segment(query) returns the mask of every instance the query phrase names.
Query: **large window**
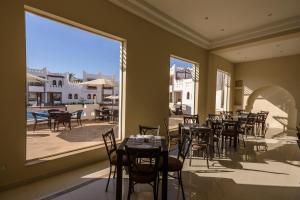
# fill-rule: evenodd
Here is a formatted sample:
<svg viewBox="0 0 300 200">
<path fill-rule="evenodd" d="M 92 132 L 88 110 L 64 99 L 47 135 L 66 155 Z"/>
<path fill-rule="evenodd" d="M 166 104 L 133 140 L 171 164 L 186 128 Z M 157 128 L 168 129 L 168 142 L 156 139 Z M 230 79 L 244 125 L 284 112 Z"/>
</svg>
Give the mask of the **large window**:
<svg viewBox="0 0 300 200">
<path fill-rule="evenodd" d="M 227 111 L 229 111 L 230 107 L 230 90 L 231 78 L 229 73 L 219 70 L 217 70 L 217 74 L 216 93 L 216 112 Z"/>
<path fill-rule="evenodd" d="M 170 59 L 170 70 L 169 93 L 169 129 L 173 129 L 177 128 L 179 122 L 182 122 L 183 114 L 197 114 L 196 110 L 196 106 L 195 101 L 197 84 L 198 76 L 198 67 L 197 63 L 192 62 L 172 56 Z"/>
<path fill-rule="evenodd" d="M 121 137 L 120 133 L 121 123 L 121 101 L 118 100 L 122 95 L 122 72 L 121 68 L 123 59 L 121 54 L 125 54 L 123 47 L 123 42 L 99 34 L 99 31 L 88 28 L 76 28 L 76 22 L 71 26 L 62 20 L 57 21 L 29 12 L 25 12 L 26 18 L 26 37 L 27 83 L 26 91 L 27 119 L 26 123 L 27 127 L 27 152 L 26 156 L 27 160 L 39 159 L 53 155 L 76 151 L 76 150 L 98 145 L 102 143 L 102 134 L 113 127 L 117 139 Z M 112 115 L 108 118 L 100 115 L 104 109 L 109 111 Z M 71 130 L 68 123 L 71 119 Z"/>
</svg>

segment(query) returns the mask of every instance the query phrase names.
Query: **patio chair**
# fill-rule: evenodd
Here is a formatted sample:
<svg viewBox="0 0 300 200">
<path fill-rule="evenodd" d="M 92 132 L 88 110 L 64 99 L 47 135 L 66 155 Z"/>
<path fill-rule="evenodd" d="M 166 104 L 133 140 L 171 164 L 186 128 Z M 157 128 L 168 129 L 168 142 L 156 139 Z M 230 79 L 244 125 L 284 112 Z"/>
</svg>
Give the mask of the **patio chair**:
<svg viewBox="0 0 300 200">
<path fill-rule="evenodd" d="M 153 188 L 153 192 L 154 200 L 158 199 L 158 184 L 159 180 L 158 178 L 159 172 L 159 168 L 161 152 L 161 148 L 144 148 L 128 147 L 126 144 L 125 149 L 128 160 L 129 183 L 128 190 L 128 198 L 126 199 L 130 199 L 131 194 L 134 190 L 134 186 L 137 184 L 150 184 Z M 139 161 L 143 159 L 148 159 L 151 161 L 146 163 L 142 163 Z"/>
<path fill-rule="evenodd" d="M 99 119 L 102 120 L 109 120 L 111 116 L 109 110 L 110 109 L 103 108 L 102 110 L 96 109 L 95 110 L 95 120 Z"/>
<path fill-rule="evenodd" d="M 82 126 L 81 118 L 83 111 L 84 110 L 77 110 L 77 111 L 70 113 L 72 114 L 71 119 L 71 120 L 74 119 L 77 121 L 77 125 L 81 125 Z"/>
<path fill-rule="evenodd" d="M 48 116 L 47 118 L 43 115 L 36 112 L 32 112 L 32 115 L 34 119 L 34 124 L 33 131 L 37 130 L 36 129 L 37 124 L 40 123 L 46 122 L 50 123 L 49 122 Z"/>
<path fill-rule="evenodd" d="M 168 159 L 168 172 L 177 173 L 177 176 L 176 176 L 169 174 L 167 175 L 178 180 L 180 186 L 182 191 L 182 195 L 183 199 L 185 199 L 184 190 L 182 179 L 182 171 L 185 160 L 188 153 L 191 145 L 191 141 L 192 141 L 189 135 L 183 135 L 183 138 L 181 143 L 178 143 L 178 147 L 179 151 L 178 152 L 177 157 L 173 157 L 169 156 Z M 162 171 L 162 164 L 163 160 L 161 159 L 160 168 Z"/>
<path fill-rule="evenodd" d="M 116 153 L 117 147 L 115 139 L 115 137 L 113 129 L 111 129 L 105 133 L 102 134 L 103 139 L 106 149 L 110 165 L 110 169 L 109 176 L 107 182 L 105 191 L 107 192 L 107 191 L 109 184 L 112 171 L 112 167 L 114 166 L 115 168 L 113 176 L 114 179 L 115 177 L 117 162 L 117 155 Z M 123 161 L 123 166 L 126 166 L 127 164 L 127 158 L 124 154 L 123 158 L 122 163 Z"/>
<path fill-rule="evenodd" d="M 185 124 L 194 123 L 199 124 L 199 117 L 196 113 L 196 115 L 185 115 L 183 116 L 183 120 Z"/>
<path fill-rule="evenodd" d="M 67 122 L 68 125 L 70 130 L 71 130 L 71 119 L 72 113 L 64 112 L 60 113 L 55 115 L 54 128 L 54 132 L 56 127 L 57 132 L 59 129 L 59 124 L 61 124 L 62 123 L 65 127 Z"/>
<path fill-rule="evenodd" d="M 160 132 L 160 126 L 155 127 L 151 127 L 147 126 L 139 125 L 139 133 L 142 135 L 151 135 L 158 136 Z"/>
</svg>

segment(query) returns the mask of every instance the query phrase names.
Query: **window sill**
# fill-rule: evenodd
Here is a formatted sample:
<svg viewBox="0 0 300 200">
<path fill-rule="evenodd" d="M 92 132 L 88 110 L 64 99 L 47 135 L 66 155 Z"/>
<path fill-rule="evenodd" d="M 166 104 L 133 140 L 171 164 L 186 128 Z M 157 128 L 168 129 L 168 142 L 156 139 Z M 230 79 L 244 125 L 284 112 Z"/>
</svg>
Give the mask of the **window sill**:
<svg viewBox="0 0 300 200">
<path fill-rule="evenodd" d="M 59 159 L 70 156 L 75 155 L 77 154 L 86 152 L 98 149 L 105 148 L 105 144 L 103 143 L 95 145 L 74 150 L 72 150 L 60 153 L 50 155 L 42 157 L 32 159 L 28 160 L 26 160 L 25 166 L 31 166 L 33 165 L 42 163 L 54 160 Z M 117 142 L 115 143 L 119 144 L 123 141 L 120 139 L 115 141 Z"/>
</svg>

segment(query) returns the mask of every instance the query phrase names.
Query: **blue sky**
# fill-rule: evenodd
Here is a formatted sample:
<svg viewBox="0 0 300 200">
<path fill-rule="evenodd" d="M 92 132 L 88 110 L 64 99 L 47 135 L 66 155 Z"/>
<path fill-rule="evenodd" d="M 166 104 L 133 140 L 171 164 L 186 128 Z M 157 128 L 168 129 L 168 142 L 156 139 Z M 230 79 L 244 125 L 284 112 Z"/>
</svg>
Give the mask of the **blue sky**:
<svg viewBox="0 0 300 200">
<path fill-rule="evenodd" d="M 174 64 L 177 66 L 188 68 L 190 68 L 195 64 L 187 62 L 173 57 L 171 57 L 170 62 L 170 67 Z"/>
<path fill-rule="evenodd" d="M 82 78 L 82 74 L 83 70 L 89 73 L 97 73 L 101 72 L 102 74 L 119 76 L 120 58 L 120 47 L 121 43 L 118 41 L 110 39 L 76 28 L 26 12 L 26 51 L 27 67 L 38 68 L 47 67 L 52 72 L 70 72 L 75 74 L 77 78 Z"/>
<path fill-rule="evenodd" d="M 26 53 L 27 67 L 40 69 L 46 66 L 50 72 L 69 72 L 74 73 L 77 78 L 82 78 L 82 74 L 83 70 L 89 73 L 100 73 L 107 75 L 113 75 L 117 78 L 119 77 L 120 57 L 120 48 L 121 42 L 114 40 L 95 34 L 39 16 L 27 12 L 25 13 L 26 21 Z M 193 64 L 174 58 L 170 58 L 170 67 L 174 64 L 184 67 L 191 67 Z"/>
</svg>

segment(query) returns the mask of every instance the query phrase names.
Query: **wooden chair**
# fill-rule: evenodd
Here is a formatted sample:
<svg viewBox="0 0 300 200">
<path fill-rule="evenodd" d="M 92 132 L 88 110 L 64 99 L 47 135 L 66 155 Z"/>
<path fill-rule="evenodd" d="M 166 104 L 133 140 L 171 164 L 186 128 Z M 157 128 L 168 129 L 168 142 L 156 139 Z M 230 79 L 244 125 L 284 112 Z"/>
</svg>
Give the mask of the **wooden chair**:
<svg viewBox="0 0 300 200">
<path fill-rule="evenodd" d="M 155 127 L 151 127 L 147 126 L 139 125 L 139 133 L 142 135 L 151 135 L 158 136 L 160 132 L 160 126 Z"/>
<path fill-rule="evenodd" d="M 141 149 L 143 148 L 128 147 L 126 144 L 125 149 L 128 160 L 129 183 L 128 190 L 128 198 L 126 199 L 130 199 L 130 196 L 134 189 L 135 184 L 146 184 L 144 183 L 150 184 L 153 188 L 153 195 L 155 200 L 157 199 L 158 189 L 158 182 L 159 168 L 161 152 L 161 148 L 151 148 Z M 151 161 L 146 163 L 142 163 L 139 161 L 143 159 L 147 159 Z"/>
<path fill-rule="evenodd" d="M 110 165 L 110 170 L 105 191 L 107 192 L 107 191 L 109 184 L 112 171 L 112 167 L 114 166 L 115 168 L 113 176 L 114 179 L 115 177 L 117 162 L 117 155 L 116 153 L 117 147 L 115 139 L 115 137 L 113 129 L 111 129 L 105 133 L 102 134 L 103 139 L 106 149 Z M 123 166 L 126 166 L 127 164 L 127 158 L 124 154 L 123 158 L 122 163 L 123 161 Z"/>
</svg>

